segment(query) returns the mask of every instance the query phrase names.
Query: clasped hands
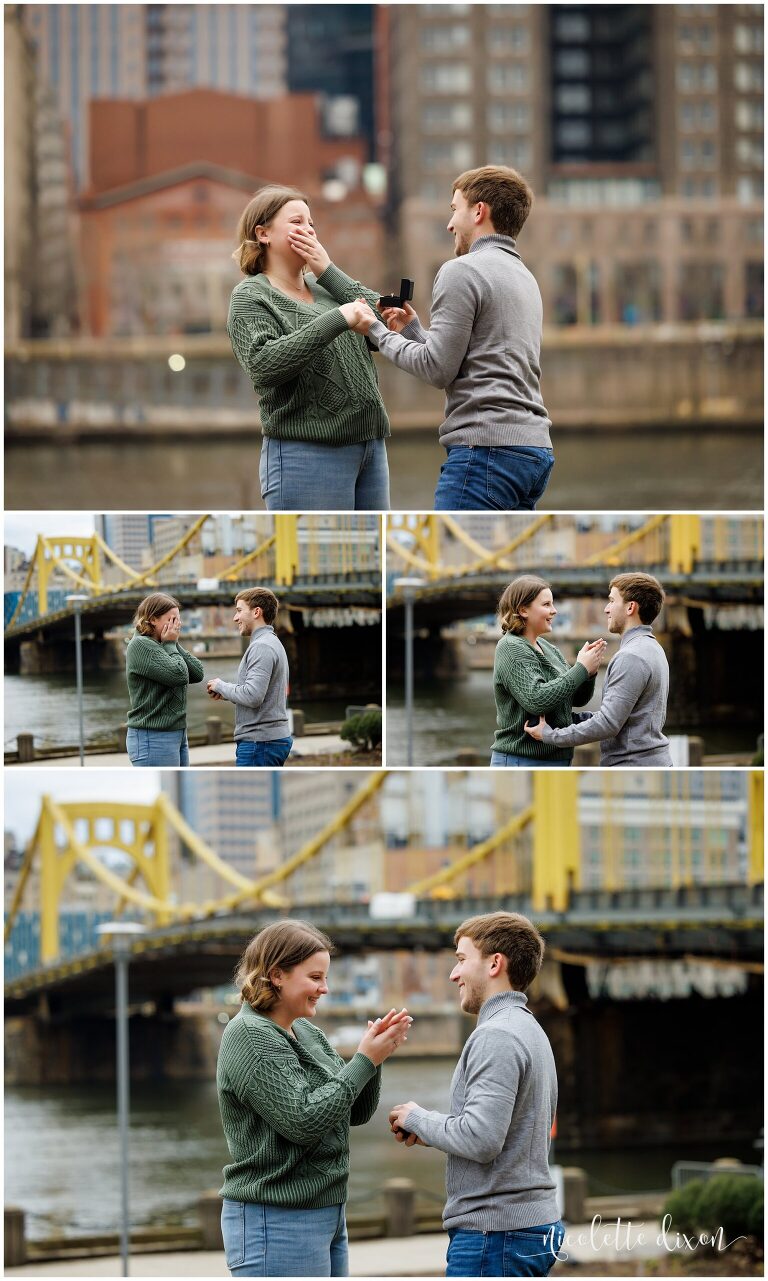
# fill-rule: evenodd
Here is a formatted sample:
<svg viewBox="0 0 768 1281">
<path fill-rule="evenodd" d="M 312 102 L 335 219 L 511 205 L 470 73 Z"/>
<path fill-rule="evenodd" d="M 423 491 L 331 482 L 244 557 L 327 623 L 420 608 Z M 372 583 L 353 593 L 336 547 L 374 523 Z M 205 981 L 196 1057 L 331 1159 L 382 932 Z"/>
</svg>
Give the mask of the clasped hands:
<svg viewBox="0 0 768 1281">
<path fill-rule="evenodd" d="M 213 678 L 207 682 L 207 692 L 210 698 L 214 700 L 221 701 L 223 700 L 223 695 L 214 688 L 216 681 L 220 678 Z"/>
<path fill-rule="evenodd" d="M 318 240 L 314 228 L 294 226 L 288 233 L 288 243 L 317 278 L 330 266 L 330 257 Z M 367 335 L 376 317 L 369 303 L 361 297 L 352 302 L 343 304 L 340 309 L 350 329 L 363 335 Z M 407 302 L 404 308 L 384 308 L 380 315 L 390 331 L 400 332 L 417 315 Z"/>
<path fill-rule="evenodd" d="M 606 648 L 606 642 L 602 637 L 594 641 L 584 643 L 575 660 L 585 667 L 590 677 L 595 677 Z M 540 714 L 538 724 L 531 726 L 524 722 L 523 728 L 530 737 L 538 741 L 543 741 L 543 730 L 547 723 L 545 716 Z"/>
</svg>

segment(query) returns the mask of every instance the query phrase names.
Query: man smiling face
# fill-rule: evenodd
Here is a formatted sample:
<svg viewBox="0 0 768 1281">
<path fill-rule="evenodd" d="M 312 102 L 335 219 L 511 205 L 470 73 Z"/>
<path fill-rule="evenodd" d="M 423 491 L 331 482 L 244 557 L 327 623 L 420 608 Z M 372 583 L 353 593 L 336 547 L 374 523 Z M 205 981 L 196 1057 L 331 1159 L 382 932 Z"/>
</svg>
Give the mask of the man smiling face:
<svg viewBox="0 0 768 1281">
<path fill-rule="evenodd" d="M 498 959 L 499 953 L 484 957 L 473 941 L 463 935 L 458 942 L 456 952 L 457 962 L 450 975 L 450 980 L 458 984 L 462 1011 L 469 1014 L 477 1014 L 490 994 L 490 971 Z"/>
</svg>

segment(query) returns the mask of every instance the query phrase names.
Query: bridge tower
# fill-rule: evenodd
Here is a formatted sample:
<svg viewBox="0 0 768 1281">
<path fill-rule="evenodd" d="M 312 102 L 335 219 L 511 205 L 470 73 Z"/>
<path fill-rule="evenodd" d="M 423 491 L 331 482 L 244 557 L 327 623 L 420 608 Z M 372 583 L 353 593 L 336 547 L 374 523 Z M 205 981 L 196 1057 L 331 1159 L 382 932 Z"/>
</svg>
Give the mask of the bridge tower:
<svg viewBox="0 0 768 1281">
<path fill-rule="evenodd" d="M 171 887 L 168 830 L 163 811 L 154 806 L 111 803 L 107 809 L 100 803 L 55 804 L 46 796 L 43 801 L 36 838 L 40 859 L 41 961 L 48 964 L 60 954 L 59 921 L 60 904 L 66 881 L 76 863 L 83 862 L 94 870 L 93 863 L 98 865 L 100 878 L 116 890 L 122 889 L 118 911 L 127 898 L 137 898 L 153 912 L 157 926 L 167 925 L 172 918 L 168 908 Z M 125 885 L 99 863 L 92 850 L 107 845 L 113 849 L 119 848 L 129 855 L 134 865 L 129 880 Z M 149 897 L 130 891 L 139 874 L 150 892 Z M 74 823 L 86 826 L 82 840 L 78 835 Z M 57 841 L 57 825 L 64 837 L 64 845 Z"/>
<path fill-rule="evenodd" d="M 671 571 L 689 574 L 693 572 L 694 566 L 700 554 L 702 538 L 701 515 L 688 513 L 674 513 L 669 516 L 669 567 Z"/>
<path fill-rule="evenodd" d="M 38 535 L 33 558 L 33 568 L 37 572 L 38 592 L 38 609 L 41 616 L 48 612 L 48 587 L 50 579 L 56 570 L 61 570 L 81 586 L 84 579 L 97 586 L 102 580 L 99 539 L 95 536 L 78 538 Z M 66 562 L 75 560 L 81 566 L 81 574 L 76 574 Z"/>
<path fill-rule="evenodd" d="M 534 770 L 533 866 L 532 903 L 535 911 L 553 910 L 562 912 L 567 909 L 570 891 L 580 888 L 580 832 L 578 806 L 578 773 L 572 770 L 545 770 Z"/>
</svg>

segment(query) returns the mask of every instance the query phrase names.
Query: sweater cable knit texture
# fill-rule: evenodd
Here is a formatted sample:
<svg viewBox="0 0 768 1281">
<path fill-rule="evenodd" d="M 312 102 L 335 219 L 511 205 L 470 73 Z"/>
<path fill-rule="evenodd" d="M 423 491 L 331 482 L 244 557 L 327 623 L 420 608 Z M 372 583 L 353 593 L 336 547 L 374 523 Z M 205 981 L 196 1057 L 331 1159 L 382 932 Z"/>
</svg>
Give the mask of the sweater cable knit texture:
<svg viewBox="0 0 768 1281">
<path fill-rule="evenodd" d="M 186 728 L 187 686 L 203 681 L 204 671 L 202 663 L 177 642 L 161 642 L 135 632 L 127 646 L 126 655 L 127 680 L 131 705 L 127 720 L 129 727 L 160 731 L 177 732 Z"/>
<path fill-rule="evenodd" d="M 379 1101 L 381 1073 L 367 1057 L 357 1052 L 346 1065 L 320 1030 L 305 1018 L 293 1022 L 295 1038 L 272 1021 L 245 1004 L 224 1030 L 217 1064 L 217 1084 L 223 1127 L 232 1162 L 225 1167 L 221 1195 L 229 1199 L 295 1208 L 324 1208 L 346 1201 L 349 1169 L 349 1127 L 366 1123 L 374 1114 Z"/>
<path fill-rule="evenodd" d="M 535 647 L 522 637 L 508 633 L 497 643 L 494 666 L 494 689 L 497 711 L 497 727 L 493 747 L 500 752 L 528 756 L 534 759 L 570 760 L 572 748 L 551 746 L 531 738 L 523 729 L 526 719 L 545 715 L 550 725 L 557 728 L 572 724 L 572 707 L 585 705 L 593 697 L 595 681 L 579 661 L 570 667 L 555 645 L 542 638 Z"/>
<path fill-rule="evenodd" d="M 296 301 L 274 288 L 263 274 L 242 279 L 232 293 L 227 327 L 235 356 L 251 380 L 259 399 L 263 435 L 269 437 L 342 445 L 383 438 L 391 433 L 388 419 L 379 391 L 376 369 L 363 336 L 350 330 L 338 307 L 363 296 L 375 310 L 379 295 L 358 284 L 332 264 L 317 279 L 309 273 L 305 278 L 314 302 Z"/>
</svg>

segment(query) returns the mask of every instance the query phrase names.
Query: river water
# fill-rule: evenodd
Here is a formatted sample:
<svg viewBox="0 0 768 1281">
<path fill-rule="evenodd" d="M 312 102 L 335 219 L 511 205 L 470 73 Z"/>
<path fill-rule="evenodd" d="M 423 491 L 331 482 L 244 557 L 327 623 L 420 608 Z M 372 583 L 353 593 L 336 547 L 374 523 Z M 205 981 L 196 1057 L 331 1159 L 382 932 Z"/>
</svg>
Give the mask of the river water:
<svg viewBox="0 0 768 1281">
<path fill-rule="evenodd" d="M 462 748 L 485 754 L 488 764 L 496 726 L 492 670 L 471 670 L 460 680 L 419 680 L 415 693 L 413 724 L 413 763 L 417 766 L 448 766 L 456 763 L 456 755 Z M 757 729 L 737 721 L 724 725 L 691 728 L 668 721 L 665 729 L 668 734 L 691 734 L 703 737 L 705 755 L 756 751 Z M 394 766 L 406 764 L 407 745 L 403 687 L 388 682 L 386 716 L 386 764 Z M 589 707 L 593 710 L 600 704 L 599 690 Z"/>
<path fill-rule="evenodd" d="M 5 674 L 4 742 L 6 750 L 15 747 L 17 733 L 26 731 L 34 733 L 36 746 L 55 746 L 76 744 L 78 730 L 75 679 L 72 673 L 37 675 Z M 118 726 L 126 721 L 129 705 L 124 671 L 85 672 L 84 679 L 84 730 L 86 743 L 95 744 L 114 738 Z M 218 716 L 227 728 L 234 727 L 235 705 L 226 701 L 213 701 L 207 696 L 205 682 L 188 687 L 187 729 L 193 733 L 204 732 L 207 716 Z M 346 700 L 301 701 L 308 722 L 343 721 L 346 705 L 369 701 L 365 697 L 358 699 L 352 691 Z M 234 681 L 239 663 L 238 657 L 222 658 L 212 656 L 205 660 L 206 670 L 229 681 Z"/>
<path fill-rule="evenodd" d="M 114 1086 L 97 1084 L 56 1088 L 8 1087 L 5 1092 L 5 1202 L 25 1209 L 29 1239 L 115 1231 L 119 1216 L 118 1150 Z M 222 1165 L 229 1159 L 221 1130 L 215 1083 L 134 1084 L 131 1093 L 131 1206 L 133 1227 L 195 1223 L 195 1200 L 200 1193 L 220 1187 Z M 453 1059 L 397 1060 L 385 1065 L 381 1105 L 369 1125 L 352 1130 L 349 1218 L 381 1209 L 381 1185 L 392 1176 L 413 1177 L 422 1193 L 417 1203 L 420 1210 L 436 1209 L 443 1199 L 444 1157 L 437 1151 L 418 1148 L 403 1150 L 390 1136 L 385 1119 L 392 1104 L 414 1098 L 427 1108 L 447 1109 Z M 591 1194 L 669 1188 L 670 1170 L 675 1159 L 713 1160 L 726 1154 L 753 1163 L 756 1154 L 736 1143 L 723 1152 L 722 1146 L 661 1148 L 627 1152 L 558 1149 L 559 1160 L 588 1170 Z"/>
<path fill-rule="evenodd" d="M 98 440 L 69 444 L 8 440 L 5 455 L 6 507 L 10 509 L 93 510 L 94 503 L 102 510 L 263 510 L 258 481 L 259 435 L 235 439 L 213 429 L 206 440 L 168 438 L 131 440 L 127 432 L 109 443 Z M 763 510 L 763 458 L 761 433 L 741 430 L 715 432 L 674 427 L 666 431 L 620 430 L 554 432 L 556 463 L 540 510 L 734 510 Z M 437 424 L 433 432 L 397 429 L 388 443 L 392 510 L 432 510 L 435 484 L 446 453 L 437 441 Z"/>
</svg>

